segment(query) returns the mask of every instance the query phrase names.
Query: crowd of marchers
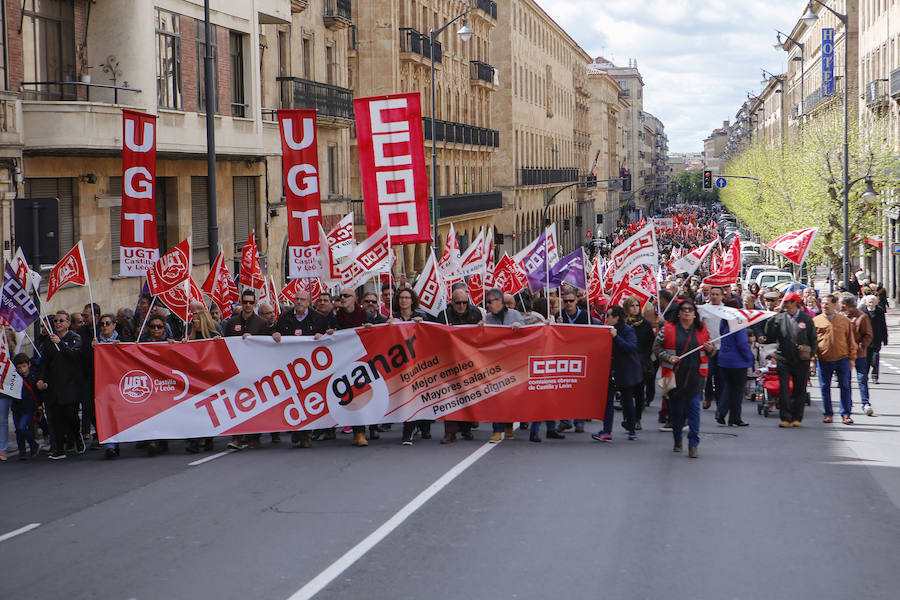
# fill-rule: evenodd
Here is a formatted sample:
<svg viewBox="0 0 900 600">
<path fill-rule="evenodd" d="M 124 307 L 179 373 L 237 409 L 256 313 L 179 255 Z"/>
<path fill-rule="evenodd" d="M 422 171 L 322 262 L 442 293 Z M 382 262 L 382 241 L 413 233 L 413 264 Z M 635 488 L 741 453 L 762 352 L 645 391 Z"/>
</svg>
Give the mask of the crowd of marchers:
<svg viewBox="0 0 900 600">
<path fill-rule="evenodd" d="M 310 336 L 316 338 L 341 330 L 401 321 L 433 321 L 453 326 L 486 324 L 512 327 L 551 323 L 609 326 L 614 337 L 607 402 L 601 430 L 590 436 L 600 442 L 612 442 L 616 409 L 621 408 L 621 425 L 628 440 L 638 440 L 647 410 L 659 395 L 658 428 L 673 434 L 675 452 L 681 452 L 686 431 L 689 457 L 699 457 L 701 411 L 715 406 L 715 421 L 722 426 L 745 427 L 742 408 L 747 399 L 755 399 L 762 411 L 778 411 L 780 428 L 802 427 L 811 376 L 818 376 L 825 423 L 835 421 L 830 385 L 836 375 L 840 391 L 839 422 L 853 424 L 852 372 L 856 375 L 861 414 L 873 415 L 868 386 L 879 381 L 879 351 L 887 343 L 886 292 L 857 273 L 849 290 L 836 294 L 821 293 L 813 287 L 786 293 L 756 285 L 703 286 L 703 270 L 690 277 L 668 274 L 662 267 L 659 294 L 644 304 L 632 295 L 613 305 L 602 295 L 589 302 L 584 290 L 566 287 L 548 294 L 506 294 L 498 289 L 486 290 L 483 305 L 473 304 L 465 283 L 454 284 L 446 310 L 435 317 L 421 310 L 416 293 L 403 277 L 377 291 L 347 288 L 334 295 L 325 290 L 313 300 L 305 289 L 295 293 L 292 305 L 258 304 L 254 290 L 244 290 L 231 318 L 224 319 L 216 304 L 192 303 L 187 324 L 143 293 L 134 309 L 121 307 L 114 314 L 89 303 L 81 312 L 58 312 L 48 319 L 52 332 L 43 327 L 30 354 L 17 353 L 12 361 L 23 380 L 22 398 L 0 397 L 0 460 L 7 460 L 9 420 L 12 415 L 19 460 L 27 460 L 45 450 L 53 461 L 95 450 L 108 460 L 120 457 L 121 444 L 99 444 L 94 407 L 93 352 L 98 345 L 127 342 L 172 343 L 226 336 Z M 432 439 L 432 421 L 422 420 L 399 424 L 381 423 L 359 426 L 265 434 L 271 443 L 306 448 L 347 435 L 353 445 L 363 447 L 394 426 L 402 428 L 401 444 Z M 725 321 L 705 322 L 696 309 L 705 303 L 747 309 L 768 309 L 776 316 L 731 334 Z M 544 422 L 544 438 L 559 439 L 585 432 L 586 420 L 574 414 L 570 420 Z M 479 423 L 444 420 L 441 444 L 474 439 Z M 704 243 L 710 229 L 700 229 L 695 239 L 669 237 L 659 249 L 663 266 L 676 246 Z M 232 450 L 256 449 L 264 442 L 262 433 L 219 441 Z M 153 455 L 168 452 L 173 440 L 147 440 L 133 444 L 137 451 Z M 493 443 L 516 438 L 514 423 L 493 423 L 488 441 Z M 183 440 L 183 452 L 196 453 L 215 450 L 215 438 Z M 531 442 L 541 442 L 541 422 L 521 424 Z M 697 221 L 709 220 L 715 215 L 697 210 Z M 17 345 L 11 329 L 6 329 L 10 349 Z M 627 230 L 623 227 L 611 241 L 625 238 Z"/>
</svg>

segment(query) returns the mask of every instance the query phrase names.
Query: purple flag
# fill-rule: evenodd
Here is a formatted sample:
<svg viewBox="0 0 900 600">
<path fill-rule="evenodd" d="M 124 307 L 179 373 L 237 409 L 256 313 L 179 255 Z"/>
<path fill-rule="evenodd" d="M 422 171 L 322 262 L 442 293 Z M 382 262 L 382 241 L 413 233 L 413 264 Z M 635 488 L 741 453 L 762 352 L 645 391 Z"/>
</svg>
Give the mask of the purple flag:
<svg viewBox="0 0 900 600">
<path fill-rule="evenodd" d="M 523 257 L 520 264 L 525 272 L 528 282 L 529 288 L 532 293 L 546 286 L 546 246 L 545 242 L 546 236 L 546 230 L 539 235 L 530 253 Z"/>
<path fill-rule="evenodd" d="M 568 283 L 577 288 L 584 290 L 587 289 L 584 265 L 585 265 L 584 249 L 580 246 L 577 250 L 559 260 L 550 270 L 550 287 L 559 287 L 564 283 Z"/>
<path fill-rule="evenodd" d="M 0 301 L 0 316 L 16 330 L 20 332 L 24 330 L 38 319 L 39 312 L 31 297 L 16 276 L 9 264 L 6 264 Z"/>
</svg>

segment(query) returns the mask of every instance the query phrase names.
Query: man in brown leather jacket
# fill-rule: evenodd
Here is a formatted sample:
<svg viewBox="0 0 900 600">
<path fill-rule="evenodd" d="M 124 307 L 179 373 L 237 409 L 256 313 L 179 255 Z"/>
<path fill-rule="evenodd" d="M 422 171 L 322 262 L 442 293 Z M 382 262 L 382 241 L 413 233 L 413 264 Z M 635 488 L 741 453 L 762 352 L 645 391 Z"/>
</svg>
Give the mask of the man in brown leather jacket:
<svg viewBox="0 0 900 600">
<path fill-rule="evenodd" d="M 852 324 L 848 318 L 838 312 L 839 302 L 837 295 L 833 294 L 822 297 L 822 314 L 816 316 L 813 320 L 817 335 L 817 353 L 820 389 L 822 396 L 825 423 L 831 423 L 833 418 L 831 398 L 831 377 L 836 374 L 840 389 L 842 423 L 849 425 L 854 423 L 851 417 L 852 403 L 850 381 L 850 365 L 855 364 L 857 347 Z"/>
</svg>

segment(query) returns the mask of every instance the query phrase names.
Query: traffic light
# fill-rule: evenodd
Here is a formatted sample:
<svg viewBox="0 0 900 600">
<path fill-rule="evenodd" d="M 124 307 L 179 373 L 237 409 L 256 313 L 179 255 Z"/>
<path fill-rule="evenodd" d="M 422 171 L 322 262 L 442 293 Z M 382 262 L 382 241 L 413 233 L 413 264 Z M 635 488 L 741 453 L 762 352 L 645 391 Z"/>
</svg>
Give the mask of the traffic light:
<svg viewBox="0 0 900 600">
<path fill-rule="evenodd" d="M 712 189 L 713 186 L 712 173 L 710 170 L 705 170 L 703 173 L 703 189 Z"/>
<path fill-rule="evenodd" d="M 628 169 L 623 166 L 620 170 L 620 174 L 622 178 L 622 191 L 626 192 L 631 191 L 631 175 Z"/>
<path fill-rule="evenodd" d="M 596 224 L 603 224 L 604 220 L 604 216 L 602 213 L 598 213 L 597 215 L 596 213 Z"/>
</svg>

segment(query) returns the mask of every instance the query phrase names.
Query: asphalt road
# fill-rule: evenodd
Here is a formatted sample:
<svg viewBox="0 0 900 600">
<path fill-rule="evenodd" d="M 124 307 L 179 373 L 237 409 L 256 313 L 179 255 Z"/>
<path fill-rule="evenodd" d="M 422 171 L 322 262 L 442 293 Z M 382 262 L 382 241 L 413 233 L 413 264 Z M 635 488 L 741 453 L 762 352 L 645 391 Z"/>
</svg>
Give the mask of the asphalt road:
<svg viewBox="0 0 900 600">
<path fill-rule="evenodd" d="M 177 441 L 169 454 L 150 459 L 127 444 L 119 461 L 105 462 L 100 451 L 61 461 L 10 461 L 0 466 L 0 537 L 34 523 L 40 526 L 1 541 L 0 598 L 44 597 L 122 599 L 288 599 L 325 571 L 317 598 L 660 598 L 674 595 L 699 599 L 816 598 L 897 598 L 896 555 L 900 538 L 900 359 L 884 359 L 880 386 L 872 386 L 876 417 L 856 416 L 856 426 L 822 424 L 817 390 L 803 429 L 780 430 L 775 417 L 762 418 L 748 402 L 744 406 L 748 429 L 716 426 L 711 411 L 704 411 L 699 461 L 671 452 L 672 434 L 656 431 L 649 408 L 639 440 L 628 442 L 617 425 L 613 444 L 595 443 L 587 433 L 533 445 L 523 432 L 485 452 L 489 426 L 476 430 L 476 441 L 439 446 L 440 424 L 434 439 L 401 447 L 398 426 L 365 449 L 351 447 L 348 435 L 305 451 L 264 443 L 263 449 L 226 454 L 194 467 L 188 464 L 211 454 L 186 455 Z M 479 457 L 426 500 L 391 519 L 444 474 L 477 451 Z M 370 548 L 328 568 L 381 527 Z"/>
</svg>

